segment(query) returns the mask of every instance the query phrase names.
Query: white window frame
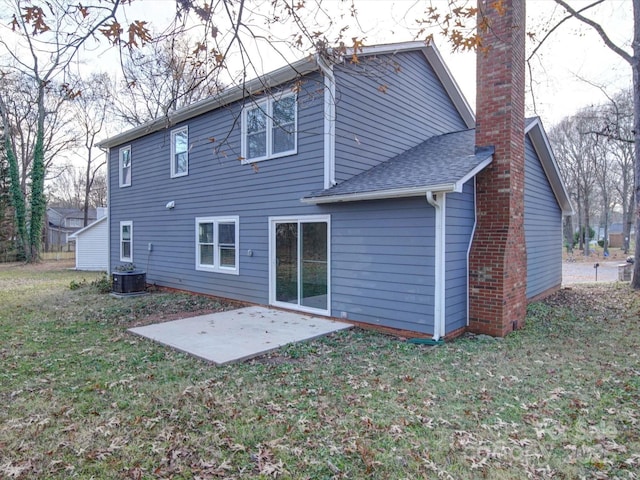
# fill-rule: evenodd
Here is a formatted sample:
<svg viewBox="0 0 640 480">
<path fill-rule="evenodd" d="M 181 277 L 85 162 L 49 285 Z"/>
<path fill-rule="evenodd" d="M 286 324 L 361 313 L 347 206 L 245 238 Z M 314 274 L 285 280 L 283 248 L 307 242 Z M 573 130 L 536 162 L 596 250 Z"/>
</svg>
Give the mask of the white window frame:
<svg viewBox="0 0 640 480">
<path fill-rule="evenodd" d="M 188 175 L 189 167 L 189 145 L 188 126 L 183 126 L 183 127 L 172 130 L 170 135 L 171 143 L 171 178 L 181 177 Z M 176 142 L 175 140 L 177 135 L 182 133 L 186 133 L 187 137 L 187 148 L 185 153 L 187 158 L 186 163 L 186 172 L 177 172 L 176 153 Z"/>
<path fill-rule="evenodd" d="M 331 282 L 332 274 L 331 270 L 332 260 L 331 250 L 332 252 L 331 215 L 305 215 L 299 216 L 296 215 L 292 216 L 280 216 L 268 217 L 269 225 L 269 304 L 275 306 L 308 313 L 332 316 L 332 287 Z M 319 309 L 298 304 L 277 301 L 276 296 L 276 264 L 277 260 L 275 231 L 278 223 L 297 223 L 299 227 L 302 223 L 315 223 L 324 221 L 327 225 L 327 309 Z"/>
<path fill-rule="evenodd" d="M 119 149 L 119 187 L 126 187 L 131 186 L 132 180 L 132 152 L 131 145 L 129 145 Z M 123 153 L 128 151 L 129 155 L 129 167 L 128 167 L 130 171 L 129 176 L 129 180 L 127 183 L 125 180 L 125 176 L 123 173 Z"/>
<path fill-rule="evenodd" d="M 292 155 L 297 153 L 298 126 L 298 99 L 295 93 L 280 94 L 282 95 L 273 96 L 245 106 L 242 112 L 242 142 L 241 146 L 242 164 L 249 164 L 261 161 Z M 292 149 L 284 152 L 273 153 L 273 132 L 274 128 L 273 113 L 273 103 L 289 97 L 294 97 L 294 120 L 293 131 L 294 145 Z M 264 111 L 266 116 L 266 155 L 260 157 L 248 158 L 247 133 L 248 135 L 247 118 L 248 112 L 258 108 Z"/>
<path fill-rule="evenodd" d="M 210 217 L 195 217 L 195 270 L 239 275 L 239 216 L 212 216 Z M 220 263 L 220 246 L 218 236 L 218 225 L 227 223 L 233 223 L 235 227 L 235 267 L 223 266 Z M 212 223 L 214 236 L 213 241 L 213 246 L 214 256 L 213 265 L 200 264 L 199 225 L 202 223 Z"/>
<path fill-rule="evenodd" d="M 121 221 L 120 224 L 119 236 L 120 240 L 119 246 L 120 254 L 120 262 L 126 262 L 133 263 L 133 221 Z M 129 226 L 130 236 L 129 242 L 130 244 L 130 256 L 126 258 L 123 254 L 123 234 L 122 236 L 124 226 Z"/>
</svg>

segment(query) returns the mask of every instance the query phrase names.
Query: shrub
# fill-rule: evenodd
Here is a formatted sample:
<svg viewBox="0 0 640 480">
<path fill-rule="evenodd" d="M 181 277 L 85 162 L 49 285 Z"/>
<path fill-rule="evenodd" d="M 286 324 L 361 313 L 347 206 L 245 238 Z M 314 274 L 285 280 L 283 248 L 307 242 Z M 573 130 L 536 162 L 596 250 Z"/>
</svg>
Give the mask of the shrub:
<svg viewBox="0 0 640 480">
<path fill-rule="evenodd" d="M 96 279 L 91 282 L 91 288 L 95 290 L 99 293 L 105 294 L 106 293 L 110 293 L 112 289 L 111 279 L 105 272 L 100 278 Z"/>
</svg>

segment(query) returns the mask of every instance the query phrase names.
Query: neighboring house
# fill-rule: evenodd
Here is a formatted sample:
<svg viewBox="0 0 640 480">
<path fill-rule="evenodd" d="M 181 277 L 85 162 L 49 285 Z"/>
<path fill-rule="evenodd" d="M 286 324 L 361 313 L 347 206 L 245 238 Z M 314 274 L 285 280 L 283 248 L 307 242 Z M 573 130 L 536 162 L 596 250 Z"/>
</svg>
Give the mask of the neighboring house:
<svg viewBox="0 0 640 480">
<path fill-rule="evenodd" d="M 109 267 L 108 240 L 109 228 L 108 219 L 104 214 L 100 218 L 86 227 L 77 231 L 68 238 L 76 242 L 75 257 L 77 270 L 100 271 L 108 271 Z"/>
<path fill-rule="evenodd" d="M 73 208 L 51 207 L 47 207 L 46 214 L 47 221 L 45 231 L 45 250 L 50 251 L 56 251 L 68 248 L 72 248 L 69 244 L 71 235 L 81 229 L 84 224 L 84 213 L 82 209 Z M 97 209 L 91 208 L 88 213 L 88 218 L 89 224 L 97 219 Z"/>
<path fill-rule="evenodd" d="M 412 42 L 363 48 L 354 64 L 349 57 L 330 66 L 320 58 L 305 59 L 249 83 L 243 89 L 232 89 L 171 114 L 167 120 L 163 118 L 105 140 L 100 147 L 108 147 L 109 181 L 110 270 L 123 262 L 133 262 L 147 270 L 147 281 L 156 285 L 307 312 L 438 338 L 460 334 L 472 323 L 473 330 L 502 335 L 516 326 L 511 319 L 499 328 L 473 328 L 473 299 L 484 286 L 469 287 L 470 278 L 489 283 L 488 290 L 495 289 L 496 267 L 475 267 L 471 246 L 475 228 L 489 217 L 478 209 L 486 189 L 476 188 L 477 177 L 495 161 L 494 145 L 476 147 L 474 115 L 434 46 Z M 528 300 L 552 291 L 561 285 L 562 214 L 572 210 L 542 125 L 537 118 L 527 120 L 524 140 L 524 238 L 526 242 L 526 270 L 520 269 Z"/>
</svg>

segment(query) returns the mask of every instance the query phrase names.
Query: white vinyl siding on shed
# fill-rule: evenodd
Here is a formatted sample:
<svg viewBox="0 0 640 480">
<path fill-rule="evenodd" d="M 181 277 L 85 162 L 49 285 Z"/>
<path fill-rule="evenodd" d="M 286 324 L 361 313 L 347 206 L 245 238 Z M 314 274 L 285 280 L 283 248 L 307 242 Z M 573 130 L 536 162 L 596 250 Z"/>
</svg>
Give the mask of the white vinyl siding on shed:
<svg viewBox="0 0 640 480">
<path fill-rule="evenodd" d="M 76 270 L 99 271 L 107 271 L 108 267 L 108 222 L 106 217 L 102 217 L 73 235 L 76 240 Z"/>
</svg>

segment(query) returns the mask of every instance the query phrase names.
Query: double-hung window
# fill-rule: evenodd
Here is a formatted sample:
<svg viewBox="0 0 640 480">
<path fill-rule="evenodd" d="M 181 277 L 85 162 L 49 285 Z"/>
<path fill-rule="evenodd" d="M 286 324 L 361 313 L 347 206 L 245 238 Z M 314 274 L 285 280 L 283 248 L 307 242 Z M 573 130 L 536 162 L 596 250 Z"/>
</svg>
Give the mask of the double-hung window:
<svg viewBox="0 0 640 480">
<path fill-rule="evenodd" d="M 125 262 L 133 262 L 133 228 L 132 221 L 120 221 L 120 261 Z"/>
<path fill-rule="evenodd" d="M 217 272 L 239 274 L 239 216 L 229 217 L 199 217 L 195 219 L 196 235 L 196 270 L 212 271 Z"/>
<path fill-rule="evenodd" d="M 120 187 L 130 186 L 131 184 L 132 169 L 131 164 L 131 146 L 120 148 L 119 153 L 119 183 Z"/>
<path fill-rule="evenodd" d="M 297 150 L 297 103 L 295 94 L 287 94 L 274 98 L 270 98 L 244 108 L 242 120 L 243 133 L 242 144 L 242 152 L 243 162 L 247 163 L 294 154 Z"/>
<path fill-rule="evenodd" d="M 173 130 L 171 133 L 171 178 L 188 175 L 188 127 L 185 127 Z"/>
</svg>

